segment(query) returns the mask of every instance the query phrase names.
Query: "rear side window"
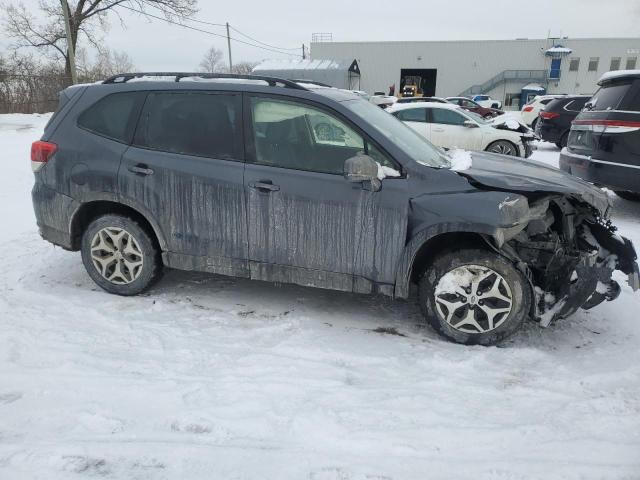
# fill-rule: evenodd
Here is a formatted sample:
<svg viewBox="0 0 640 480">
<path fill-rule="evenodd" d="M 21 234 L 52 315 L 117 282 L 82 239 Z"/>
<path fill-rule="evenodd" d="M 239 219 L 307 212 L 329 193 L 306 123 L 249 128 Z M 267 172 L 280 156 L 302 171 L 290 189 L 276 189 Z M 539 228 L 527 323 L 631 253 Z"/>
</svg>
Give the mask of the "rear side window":
<svg viewBox="0 0 640 480">
<path fill-rule="evenodd" d="M 549 99 L 545 99 L 540 101 L 540 102 L 542 105 L 546 105 L 550 103 L 553 99 L 551 98 Z"/>
<path fill-rule="evenodd" d="M 568 111 L 579 112 L 583 109 L 588 99 L 589 98 L 583 97 L 585 98 L 579 98 L 568 101 L 564 108 Z"/>
<path fill-rule="evenodd" d="M 131 142 L 138 112 L 145 95 L 145 92 L 122 92 L 108 95 L 97 102 L 81 114 L 78 120 L 78 125 L 84 129 L 105 137 L 127 144 Z"/>
<path fill-rule="evenodd" d="M 614 110 L 618 108 L 622 100 L 629 90 L 631 86 L 632 81 L 627 81 L 625 82 L 618 82 L 605 85 L 596 92 L 590 101 L 590 110 L 597 111 Z"/>
<path fill-rule="evenodd" d="M 237 145 L 240 138 L 238 129 L 241 100 L 239 95 L 195 92 L 153 92 L 148 95 L 141 117 L 134 142 L 135 146 L 172 153 L 231 160 L 239 158 Z"/>
</svg>

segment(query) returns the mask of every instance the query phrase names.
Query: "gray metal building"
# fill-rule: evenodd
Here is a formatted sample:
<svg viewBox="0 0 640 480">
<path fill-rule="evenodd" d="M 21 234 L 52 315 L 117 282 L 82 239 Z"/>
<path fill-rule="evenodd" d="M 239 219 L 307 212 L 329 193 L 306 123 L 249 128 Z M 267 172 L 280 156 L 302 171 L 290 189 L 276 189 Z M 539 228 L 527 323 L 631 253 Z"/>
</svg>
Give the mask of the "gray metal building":
<svg viewBox="0 0 640 480">
<path fill-rule="evenodd" d="M 505 106 L 515 108 L 519 106 L 522 86 L 540 84 L 549 93 L 572 93 L 591 94 L 596 90 L 598 77 L 610 70 L 640 68 L 640 37 L 634 38 L 581 38 L 460 41 L 326 42 L 311 42 L 311 58 L 315 60 L 352 58 L 357 60 L 361 74 L 361 89 L 370 93 L 374 91 L 388 91 L 391 85 L 395 85 L 397 93 L 407 83 L 417 78 L 424 95 L 433 95 L 441 97 L 484 93 L 504 102 Z"/>
</svg>

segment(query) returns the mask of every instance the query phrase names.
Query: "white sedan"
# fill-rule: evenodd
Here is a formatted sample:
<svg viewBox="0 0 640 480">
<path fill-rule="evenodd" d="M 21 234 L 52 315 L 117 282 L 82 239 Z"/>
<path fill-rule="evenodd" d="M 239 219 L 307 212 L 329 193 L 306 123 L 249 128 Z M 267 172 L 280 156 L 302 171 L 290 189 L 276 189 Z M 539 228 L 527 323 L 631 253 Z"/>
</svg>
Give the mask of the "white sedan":
<svg viewBox="0 0 640 480">
<path fill-rule="evenodd" d="M 514 156 L 529 157 L 533 149 L 531 142 L 535 139 L 535 135 L 528 127 L 509 116 L 503 115 L 489 121 L 456 105 L 436 103 L 419 103 L 417 104 L 396 104 L 388 108 L 389 112 L 432 143 L 446 149 L 458 148 L 468 150 L 485 151 Z"/>
</svg>

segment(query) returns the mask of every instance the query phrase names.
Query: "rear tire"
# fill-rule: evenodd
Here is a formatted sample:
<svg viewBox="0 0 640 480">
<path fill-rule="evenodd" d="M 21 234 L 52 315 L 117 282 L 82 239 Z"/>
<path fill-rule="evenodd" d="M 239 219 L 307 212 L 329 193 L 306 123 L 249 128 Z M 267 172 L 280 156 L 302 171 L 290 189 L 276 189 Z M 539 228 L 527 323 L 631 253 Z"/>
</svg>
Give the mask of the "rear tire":
<svg viewBox="0 0 640 480">
<path fill-rule="evenodd" d="M 427 322 L 443 337 L 453 342 L 469 345 L 495 345 L 518 331 L 529 316 L 532 299 L 531 288 L 524 276 L 506 259 L 490 251 L 479 249 L 465 249 L 443 254 L 427 267 L 419 283 L 419 301 L 422 312 Z"/>
<path fill-rule="evenodd" d="M 621 198 L 630 201 L 640 202 L 640 193 L 633 192 L 627 191 L 620 191 L 616 190 L 615 193 Z"/>
<path fill-rule="evenodd" d="M 163 266 L 159 250 L 156 246 L 151 233 L 130 217 L 114 214 L 108 214 L 99 217 L 92 221 L 83 233 L 81 244 L 81 251 L 83 263 L 89 275 L 99 287 L 110 293 L 126 296 L 136 295 L 147 289 L 160 278 Z"/>
<path fill-rule="evenodd" d="M 561 137 L 559 141 L 557 143 L 556 141 L 556 146 L 561 149 L 565 147 L 566 147 L 568 139 L 568 132 L 565 132 Z"/>
</svg>

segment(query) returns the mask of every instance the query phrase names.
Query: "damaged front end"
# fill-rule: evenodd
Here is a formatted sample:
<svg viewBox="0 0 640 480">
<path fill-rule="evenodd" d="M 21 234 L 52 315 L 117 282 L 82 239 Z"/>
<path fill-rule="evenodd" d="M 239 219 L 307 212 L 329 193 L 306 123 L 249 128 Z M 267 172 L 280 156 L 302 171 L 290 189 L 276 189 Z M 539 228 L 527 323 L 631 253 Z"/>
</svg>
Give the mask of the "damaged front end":
<svg viewBox="0 0 640 480">
<path fill-rule="evenodd" d="M 496 246 L 502 254 L 510 258 L 526 276 L 533 289 L 535 300 L 533 316 L 543 326 L 548 326 L 552 321 L 569 316 L 579 308 L 591 309 L 605 300 L 614 300 L 620 294 L 620 286 L 611 278 L 615 269 L 627 274 L 629 285 L 636 291 L 640 286 L 640 280 L 634 247 L 629 240 L 616 234 L 616 229 L 606 217 L 608 209 L 598 208 L 578 197 L 567 195 L 542 195 L 538 193 L 528 195 L 523 203 L 529 203 L 527 213 L 513 228 L 502 232 L 502 236 L 496 239 Z"/>
</svg>

